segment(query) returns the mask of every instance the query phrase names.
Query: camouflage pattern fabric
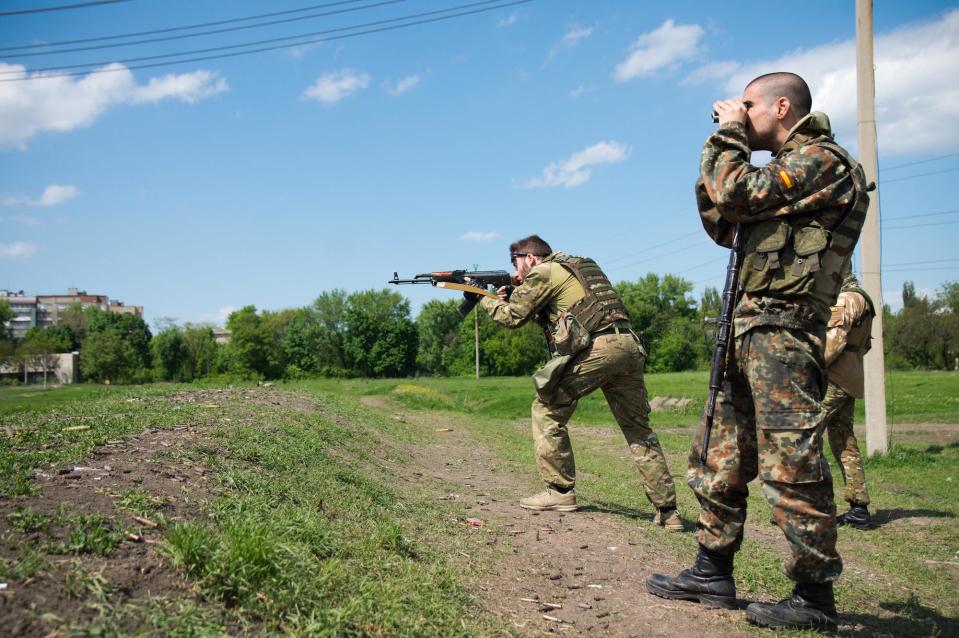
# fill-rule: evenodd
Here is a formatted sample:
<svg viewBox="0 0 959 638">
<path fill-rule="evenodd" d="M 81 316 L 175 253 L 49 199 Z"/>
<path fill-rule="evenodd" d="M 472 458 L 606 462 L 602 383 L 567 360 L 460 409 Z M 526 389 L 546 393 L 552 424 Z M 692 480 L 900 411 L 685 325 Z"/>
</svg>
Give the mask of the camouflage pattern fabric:
<svg viewBox="0 0 959 638">
<path fill-rule="evenodd" d="M 701 427 L 690 452 L 688 482 L 701 503 L 698 539 L 703 546 L 726 555 L 740 549 L 746 517 L 748 483 L 758 476 L 773 511 L 773 521 L 784 533 L 792 551 L 782 566 L 787 576 L 798 583 L 821 583 L 834 581 L 842 571 L 842 563 L 836 549 L 836 514 L 831 476 L 822 452 L 823 421 L 820 412 L 820 401 L 825 383 L 825 368 L 823 359 L 824 331 L 811 332 L 761 325 L 736 338 L 727 366 L 725 382 L 717 402 L 717 409 L 705 467 L 698 461 L 702 443 Z"/>
<path fill-rule="evenodd" d="M 866 195 L 862 169 L 832 142 L 827 116 L 813 112 L 795 125 L 783 146 L 764 167 L 752 166 L 745 126 L 737 122 L 722 125 L 707 139 L 702 152 L 696 198 L 703 226 L 716 243 L 730 247 L 735 224 L 746 224 L 746 251 L 740 284 L 745 289 L 734 312 L 734 344 L 727 360 L 726 378 L 720 395 L 706 465 L 700 463 L 702 429 L 690 449 L 688 481 L 701 503 L 698 538 L 703 546 L 728 555 L 741 547 L 749 481 L 758 477 L 773 511 L 774 522 L 785 534 L 791 550 L 782 567 L 795 582 L 815 584 L 836 581 L 843 568 L 836 547 L 836 523 L 831 476 L 823 455 L 824 422 L 820 403 L 826 388 L 824 352 L 826 324 L 861 228 Z M 806 259 L 807 239 L 819 239 L 825 229 L 832 236 L 825 249 Z M 764 241 L 776 233 L 790 239 L 779 254 Z M 776 223 L 789 224 L 787 233 Z M 808 262 L 818 262 L 814 272 Z"/>
<path fill-rule="evenodd" d="M 596 336 L 590 347 L 581 353 L 569 364 L 551 396 L 537 396 L 532 405 L 532 429 L 537 467 L 545 483 L 565 488 L 575 486 L 575 462 L 567 426 L 580 398 L 601 388 L 613 414 L 625 437 L 648 498 L 658 508 L 673 508 L 676 504 L 675 487 L 657 436 L 649 427 L 649 407 L 644 379 L 645 353 L 631 332 Z"/>
<path fill-rule="evenodd" d="M 840 466 L 846 486 L 844 498 L 849 504 L 867 506 L 870 502 L 866 486 L 866 480 L 857 439 L 853 431 L 855 397 L 851 396 L 840 386 L 830 381 L 822 405 L 822 411 L 830 447 L 833 454 Z"/>
<path fill-rule="evenodd" d="M 750 153 L 744 124 L 733 122 L 722 126 L 705 142 L 700 165 L 701 177 L 695 188 L 701 220 L 706 231 L 719 244 L 730 248 L 734 224 L 747 223 L 747 252 L 741 273 L 740 285 L 752 294 L 742 300 L 733 319 L 737 335 L 759 324 L 808 329 L 815 323 L 828 321 L 831 306 L 840 287 L 845 264 L 850 260 L 863 222 L 858 214 L 846 215 L 850 205 L 868 203 L 860 167 L 850 168 L 836 150 L 845 155 L 832 141 L 828 118 L 823 113 L 811 113 L 796 124 L 783 146 L 766 166 L 758 167 L 749 164 Z M 760 235 L 775 228 L 770 220 L 790 225 L 789 242 L 783 250 L 781 267 L 775 269 L 761 263 L 757 252 L 749 250 L 762 240 Z M 799 246 L 811 230 L 821 235 L 824 228 L 831 231 L 828 247 L 821 255 L 821 270 L 794 274 Z M 797 318 L 777 311 L 775 306 L 784 298 L 802 301 L 809 307 L 812 321 L 797 322 Z"/>
<path fill-rule="evenodd" d="M 535 399 L 532 406 L 532 428 L 537 468 L 546 483 L 562 488 L 575 486 L 575 461 L 568 430 L 568 423 L 580 398 L 598 389 L 602 390 L 629 446 L 648 497 L 659 508 L 675 507 L 676 499 L 674 484 L 658 439 L 649 427 L 649 408 L 644 377 L 645 353 L 635 336 L 624 327 L 623 332 L 594 336 L 589 346 L 575 355 L 563 369 L 558 382 L 550 385 L 552 391 Z M 570 272 L 551 259 L 555 253 L 529 271 L 522 284 L 515 289 L 508 302 L 485 297 L 479 302 L 495 322 L 509 328 L 515 328 L 534 318 L 551 328 L 560 315 L 585 296 L 585 289 Z"/>
</svg>

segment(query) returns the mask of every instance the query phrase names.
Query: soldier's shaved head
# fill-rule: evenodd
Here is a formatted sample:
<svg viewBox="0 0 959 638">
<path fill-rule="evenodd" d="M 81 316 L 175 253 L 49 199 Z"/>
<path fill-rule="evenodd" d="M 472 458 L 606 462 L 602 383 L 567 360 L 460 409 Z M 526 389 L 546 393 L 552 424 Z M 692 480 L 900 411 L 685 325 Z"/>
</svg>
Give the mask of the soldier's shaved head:
<svg viewBox="0 0 959 638">
<path fill-rule="evenodd" d="M 748 84 L 746 89 L 752 87 L 769 101 L 785 96 L 789 101 L 792 110 L 799 119 L 811 112 L 812 100 L 808 85 L 803 78 L 796 74 L 788 72 L 775 72 L 758 76 Z"/>
<path fill-rule="evenodd" d="M 553 252 L 549 244 L 538 235 L 532 235 L 516 241 L 510 245 L 510 250 L 511 254 L 529 254 L 541 257 L 545 257 Z"/>
</svg>

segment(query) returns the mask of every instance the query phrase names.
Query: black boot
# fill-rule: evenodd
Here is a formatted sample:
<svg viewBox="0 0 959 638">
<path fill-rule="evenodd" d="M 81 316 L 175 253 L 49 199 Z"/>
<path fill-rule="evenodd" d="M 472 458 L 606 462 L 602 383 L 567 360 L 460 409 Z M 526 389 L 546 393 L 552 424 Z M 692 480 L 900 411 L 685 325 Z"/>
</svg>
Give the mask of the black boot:
<svg viewBox="0 0 959 638">
<path fill-rule="evenodd" d="M 792 596 L 777 603 L 752 603 L 747 608 L 746 618 L 751 623 L 766 627 L 812 629 L 823 631 L 836 631 L 838 624 L 838 620 L 833 591 L 832 582 L 823 584 L 797 584 L 794 588 Z"/>
<path fill-rule="evenodd" d="M 872 527 L 871 516 L 866 506 L 864 505 L 851 504 L 849 511 L 837 517 L 837 526 L 848 525 L 851 527 L 862 530 L 870 529 Z"/>
<path fill-rule="evenodd" d="M 682 571 L 676 578 L 654 573 L 646 579 L 648 593 L 665 598 L 701 602 L 715 607 L 731 609 L 736 608 L 736 591 L 732 574 L 733 568 L 733 555 L 720 554 L 700 545 L 697 558 L 693 568 Z"/>
</svg>

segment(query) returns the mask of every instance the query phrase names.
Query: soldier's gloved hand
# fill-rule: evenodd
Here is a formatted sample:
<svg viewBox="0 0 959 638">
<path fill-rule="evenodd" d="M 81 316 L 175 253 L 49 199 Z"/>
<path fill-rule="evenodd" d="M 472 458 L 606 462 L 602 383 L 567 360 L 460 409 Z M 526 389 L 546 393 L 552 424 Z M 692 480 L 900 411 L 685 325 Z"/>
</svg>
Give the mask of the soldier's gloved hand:
<svg viewBox="0 0 959 638">
<path fill-rule="evenodd" d="M 505 302 L 508 301 L 511 294 L 513 290 L 513 286 L 503 286 L 497 289 L 497 294 L 500 300 Z"/>
</svg>

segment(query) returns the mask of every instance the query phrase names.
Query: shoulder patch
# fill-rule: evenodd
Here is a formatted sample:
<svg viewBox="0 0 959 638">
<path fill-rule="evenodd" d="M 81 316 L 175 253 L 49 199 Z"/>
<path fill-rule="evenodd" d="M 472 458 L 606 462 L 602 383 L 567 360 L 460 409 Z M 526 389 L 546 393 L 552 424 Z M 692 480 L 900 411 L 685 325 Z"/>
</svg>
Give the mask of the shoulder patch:
<svg viewBox="0 0 959 638">
<path fill-rule="evenodd" d="M 781 181 L 784 186 L 787 190 L 792 188 L 794 184 L 792 179 L 786 171 L 781 169 L 778 174 Z"/>
</svg>

